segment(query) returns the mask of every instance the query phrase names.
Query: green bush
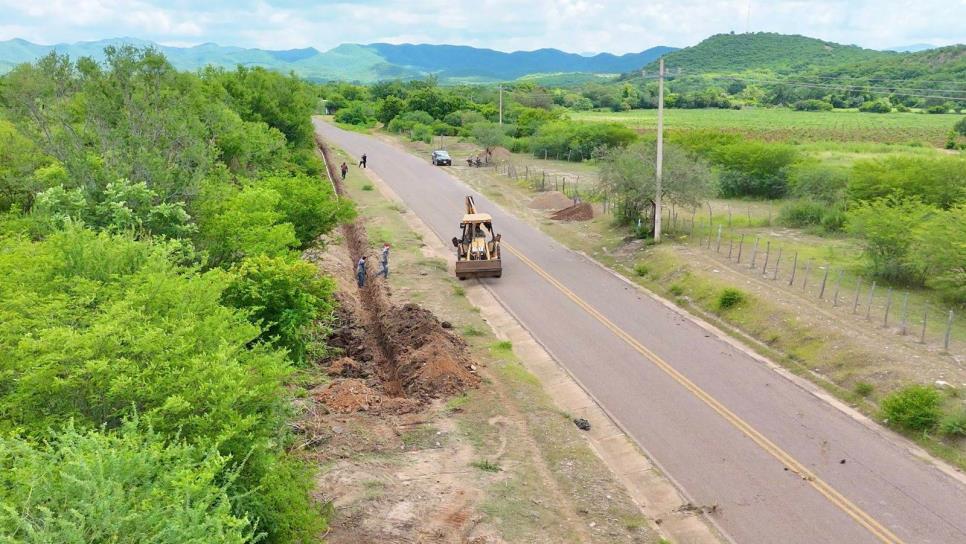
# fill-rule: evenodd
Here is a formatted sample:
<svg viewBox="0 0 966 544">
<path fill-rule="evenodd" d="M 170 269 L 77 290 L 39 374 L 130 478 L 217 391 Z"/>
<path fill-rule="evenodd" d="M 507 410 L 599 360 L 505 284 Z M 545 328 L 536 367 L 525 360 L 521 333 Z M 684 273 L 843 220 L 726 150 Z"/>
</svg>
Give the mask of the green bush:
<svg viewBox="0 0 966 544">
<path fill-rule="evenodd" d="M 955 437 L 966 437 L 966 409 L 961 408 L 957 411 L 947 415 L 942 418 L 939 424 L 939 431 L 945 435 Z"/>
<path fill-rule="evenodd" d="M 787 173 L 789 168 L 798 158 L 797 151 L 790 145 L 759 142 L 744 142 L 722 146 L 711 151 L 710 156 L 712 163 L 722 168 L 719 183 L 719 191 L 722 196 L 730 198 L 736 197 L 779 198 L 786 194 L 788 187 Z"/>
<path fill-rule="evenodd" d="M 816 161 L 803 161 L 792 165 L 788 168 L 788 184 L 790 194 L 796 197 L 814 200 L 831 204 L 843 201 L 845 190 L 848 184 L 848 169 L 822 164 Z"/>
<path fill-rule="evenodd" d="M 414 125 L 418 124 L 425 125 L 431 125 L 434 121 L 433 117 L 428 113 L 424 111 L 408 111 L 398 115 L 390 121 L 387 127 L 390 132 L 399 133 L 407 132 L 412 129 Z"/>
<path fill-rule="evenodd" d="M 966 117 L 964 117 L 955 123 L 954 128 L 955 132 L 962 136 L 966 136 Z"/>
<path fill-rule="evenodd" d="M 244 260 L 232 269 L 229 282 L 222 294 L 222 300 L 229 306 L 245 310 L 250 321 L 261 328 L 260 338 L 264 341 L 286 349 L 293 360 L 300 363 L 304 361 L 307 347 L 306 341 L 310 327 L 319 326 L 316 320 L 331 315 L 334 306 L 333 295 L 335 287 L 331 279 L 319 277 L 315 265 L 299 260 L 258 256 Z"/>
<path fill-rule="evenodd" d="M 433 136 L 433 131 L 431 126 L 418 123 L 411 126 L 409 137 L 411 141 L 421 141 L 425 143 L 431 143 Z"/>
<path fill-rule="evenodd" d="M 891 281 L 910 282 L 921 282 L 923 269 L 911 256 L 910 251 L 914 242 L 913 233 L 937 210 L 914 199 L 904 199 L 892 197 L 859 204 L 848 210 L 846 226 L 847 230 L 863 239 L 864 254 L 870 264 L 870 272 L 874 275 Z"/>
<path fill-rule="evenodd" d="M 548 157 L 579 161 L 591 158 L 599 148 L 624 147 L 637 139 L 637 134 L 626 126 L 616 123 L 581 123 L 569 121 L 557 121 L 542 125 L 531 139 L 531 149 L 535 156 L 543 158 L 545 151 Z"/>
<path fill-rule="evenodd" d="M 273 190 L 281 196 L 277 207 L 284 221 L 293 225 L 300 247 L 304 249 L 312 245 L 320 235 L 327 233 L 341 223 L 352 220 L 355 215 L 355 209 L 350 201 L 336 198 L 331 183 L 326 179 L 301 175 L 272 175 L 257 182 L 258 186 Z"/>
<path fill-rule="evenodd" d="M 889 424 L 902 429 L 913 431 L 928 431 L 935 428 L 941 416 L 941 395 L 933 388 L 921 385 L 911 385 L 885 397 L 881 403 L 881 415 Z"/>
<path fill-rule="evenodd" d="M 717 301 L 718 310 L 727 310 L 738 306 L 742 304 L 746 301 L 746 297 L 745 293 L 737 289 L 731 288 L 725 288 L 720 294 Z"/>
<path fill-rule="evenodd" d="M 634 271 L 636 275 L 640 277 L 646 277 L 649 273 L 649 268 L 646 264 L 642 263 L 637 263 L 634 267 Z"/>
<path fill-rule="evenodd" d="M 335 122 L 359 126 L 370 126 L 374 124 L 376 120 L 376 113 L 368 103 L 362 102 L 353 102 L 348 107 L 344 107 L 338 110 L 334 117 Z"/>
<path fill-rule="evenodd" d="M 838 206 L 826 209 L 826 210 L 821 219 L 821 224 L 822 230 L 828 233 L 835 233 L 844 230 L 847 223 L 848 217 L 844 209 Z"/>
<path fill-rule="evenodd" d="M 870 383 L 866 382 L 859 382 L 855 384 L 854 390 L 855 394 L 862 397 L 867 397 L 871 395 L 874 390 L 874 386 Z"/>
<path fill-rule="evenodd" d="M 135 422 L 126 422 L 114 433 L 92 431 L 80 432 L 69 426 L 42 444 L 16 438 L 0 438 L 0 505 L 0 540 L 30 543 L 109 542 L 181 544 L 187 542 L 206 542 L 230 544 L 255 542 L 253 519 L 233 513 L 226 482 L 233 478 L 229 457 L 179 442 L 169 442 L 151 430 L 139 430 Z"/>
<path fill-rule="evenodd" d="M 791 201 L 783 205 L 779 212 L 778 219 L 780 224 L 787 226 L 799 228 L 821 224 L 822 218 L 826 211 L 828 205 L 808 200 L 798 200 L 796 201 Z"/>
<path fill-rule="evenodd" d="M 198 203 L 198 216 L 199 230 L 197 238 L 197 246 L 208 254 L 210 263 L 219 266 L 227 266 L 248 256 L 260 255 L 279 256 L 287 255 L 301 245 L 293 225 L 285 221 L 286 217 L 282 210 L 282 197 L 278 192 L 267 187 L 249 185 L 240 189 L 217 183 L 207 185 Z M 296 204 L 286 204 L 287 209 L 293 210 Z"/>
<path fill-rule="evenodd" d="M 218 268 L 205 273 L 177 266 L 179 247 L 173 243 L 159 244 L 73 228 L 37 243 L 13 238 L 0 240 L 0 357 L 4 367 L 0 377 L 0 435 L 16 432 L 39 439 L 51 429 L 59 429 L 72 420 L 79 428 L 116 427 L 132 416 L 165 437 L 177 437 L 201 449 L 214 448 L 241 466 L 230 487 L 236 510 L 269 532 L 271 542 L 291 541 L 284 535 L 299 534 L 304 539 L 314 536 L 323 520 L 311 507 L 308 495 L 311 479 L 277 481 L 272 469 L 292 463 L 280 457 L 289 402 L 284 383 L 292 370 L 283 352 L 256 341 L 262 332 L 239 310 L 223 306 L 221 300 L 231 278 Z M 268 496 L 284 497 L 264 507 Z"/>
<path fill-rule="evenodd" d="M 853 165 L 847 188 L 848 197 L 854 201 L 869 201 L 894 195 L 918 198 L 924 203 L 943 208 L 947 208 L 966 201 L 966 158 L 952 156 L 942 157 L 912 157 L 894 156 L 876 160 L 858 161 Z"/>
<path fill-rule="evenodd" d="M 926 220 L 915 228 L 912 234 L 913 246 L 911 253 L 912 261 L 916 266 L 924 271 L 927 285 L 937 290 L 946 300 L 956 303 L 966 302 L 966 203 L 949 210 L 935 212 Z"/>
<path fill-rule="evenodd" d="M 833 109 L 833 105 L 827 101 L 815 99 L 799 100 L 793 104 L 793 109 L 800 111 L 830 111 Z"/>
<path fill-rule="evenodd" d="M 892 110 L 892 106 L 888 99 L 884 98 L 873 100 L 871 100 L 864 103 L 859 107 L 859 112 L 876 113 L 890 113 Z"/>
</svg>

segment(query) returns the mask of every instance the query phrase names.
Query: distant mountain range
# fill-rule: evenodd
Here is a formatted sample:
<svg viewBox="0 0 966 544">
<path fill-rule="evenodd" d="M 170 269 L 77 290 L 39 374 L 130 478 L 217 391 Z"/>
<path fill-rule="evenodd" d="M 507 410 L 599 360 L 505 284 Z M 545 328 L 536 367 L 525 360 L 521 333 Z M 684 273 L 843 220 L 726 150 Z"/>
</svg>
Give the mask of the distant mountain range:
<svg viewBox="0 0 966 544">
<path fill-rule="evenodd" d="M 509 53 L 465 46 L 442 45 L 344 44 L 325 52 L 311 48 L 284 50 L 251 49 L 207 43 L 191 47 L 171 47 L 133 38 L 111 39 L 70 44 L 38 45 L 19 38 L 0 42 L 0 74 L 20 63 L 33 61 L 53 51 L 75 58 L 86 56 L 103 60 L 103 48 L 112 45 L 152 46 L 163 52 L 174 66 L 183 70 L 193 70 L 208 65 L 232 68 L 238 65 L 263 67 L 297 74 L 311 80 L 343 80 L 363 82 L 400 78 L 416 78 L 434 75 L 444 82 L 488 82 L 514 79 L 535 74 L 583 73 L 588 74 L 614 74 L 635 70 L 676 49 L 659 45 L 641 52 L 621 55 L 601 53 L 590 56 L 550 49 Z"/>
</svg>

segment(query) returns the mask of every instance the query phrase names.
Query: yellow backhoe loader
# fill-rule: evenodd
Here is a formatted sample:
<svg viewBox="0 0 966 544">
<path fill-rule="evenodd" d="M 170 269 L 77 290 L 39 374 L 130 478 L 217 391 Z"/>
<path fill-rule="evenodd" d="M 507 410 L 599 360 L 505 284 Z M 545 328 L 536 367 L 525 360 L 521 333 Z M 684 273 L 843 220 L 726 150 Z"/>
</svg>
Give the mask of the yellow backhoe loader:
<svg viewBox="0 0 966 544">
<path fill-rule="evenodd" d="M 455 268 L 456 276 L 461 280 L 476 277 L 502 277 L 502 265 L 500 257 L 500 235 L 493 232 L 492 219 L 489 214 L 478 213 L 472 195 L 465 198 L 466 212 L 460 223 L 461 237 L 454 237 L 452 241 L 457 250 L 457 259 Z"/>
</svg>

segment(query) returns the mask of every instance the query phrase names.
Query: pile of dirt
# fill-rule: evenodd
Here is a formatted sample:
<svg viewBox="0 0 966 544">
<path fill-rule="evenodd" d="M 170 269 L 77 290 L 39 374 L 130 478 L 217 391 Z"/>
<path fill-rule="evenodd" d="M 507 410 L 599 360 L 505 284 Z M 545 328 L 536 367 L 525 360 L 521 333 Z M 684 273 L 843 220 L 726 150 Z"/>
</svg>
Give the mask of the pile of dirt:
<svg viewBox="0 0 966 544">
<path fill-rule="evenodd" d="M 396 354 L 395 377 L 403 391 L 408 397 L 426 400 L 457 394 L 479 383 L 479 378 L 475 373 L 475 366 L 468 352 L 466 343 L 459 337 L 446 330 L 433 313 L 413 303 L 409 303 L 401 307 L 396 307 L 385 319 L 386 332 Z"/>
<path fill-rule="evenodd" d="M 594 215 L 593 209 L 591 203 L 579 203 L 579 204 L 568 207 L 558 211 L 551 215 L 551 219 L 567 221 L 584 221 L 593 219 Z"/>
<path fill-rule="evenodd" d="M 392 397 L 385 395 L 362 380 L 352 378 L 337 380 L 314 392 L 315 399 L 325 405 L 328 410 L 335 413 L 348 414 L 358 412 L 404 414 L 419 410 L 423 404 L 417 400 L 399 397 Z"/>
<path fill-rule="evenodd" d="M 573 205 L 573 200 L 568 197 L 561 192 L 557 191 L 549 191 L 541 193 L 532 199 L 528 206 L 533 209 L 548 210 L 559 210 Z"/>
<path fill-rule="evenodd" d="M 497 146 L 492 148 L 491 149 L 491 160 L 508 160 L 512 157 L 512 153 L 504 147 Z"/>
</svg>

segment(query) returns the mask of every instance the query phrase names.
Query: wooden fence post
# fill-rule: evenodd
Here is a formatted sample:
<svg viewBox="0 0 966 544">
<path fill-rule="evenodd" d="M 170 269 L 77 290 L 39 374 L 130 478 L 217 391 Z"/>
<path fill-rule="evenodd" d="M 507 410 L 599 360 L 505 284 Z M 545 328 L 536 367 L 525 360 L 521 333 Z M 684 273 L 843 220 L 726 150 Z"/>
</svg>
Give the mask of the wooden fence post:
<svg viewBox="0 0 966 544">
<path fill-rule="evenodd" d="M 797 252 L 793 256 L 793 261 L 792 272 L 788 284 L 789 287 L 793 286 L 797 270 Z"/>
<path fill-rule="evenodd" d="M 773 281 L 777 280 L 777 276 L 779 272 L 783 248 L 780 246 L 776 260 L 775 267 L 772 278 Z"/>
<path fill-rule="evenodd" d="M 856 314 L 861 290 L 861 282 L 862 282 L 861 278 L 857 278 L 857 281 L 855 290 L 855 294 L 852 312 L 854 314 Z"/>
<path fill-rule="evenodd" d="M 952 327 L 954 316 L 954 311 L 950 309 L 948 316 L 946 329 L 944 339 L 944 350 L 948 352 L 949 348 Z"/>
<path fill-rule="evenodd" d="M 770 256 L 770 240 L 766 240 L 766 255 L 765 260 L 763 265 L 762 274 L 764 275 L 766 274 Z"/>
<path fill-rule="evenodd" d="M 833 306 L 837 308 L 841 282 L 843 274 L 843 270 L 841 268 L 837 276 L 835 288 L 833 296 Z"/>
<path fill-rule="evenodd" d="M 928 304 L 924 309 L 920 338 L 919 342 L 924 345 L 925 339 L 926 329 L 928 314 Z"/>
<path fill-rule="evenodd" d="M 884 315 L 883 327 L 886 328 L 888 327 L 888 320 L 892 302 L 893 295 L 893 291 L 890 286 L 887 293 L 887 300 Z"/>
<path fill-rule="evenodd" d="M 716 248 L 716 253 L 720 253 L 721 240 L 722 230 L 722 225 L 719 224 L 718 227 L 717 235 Z"/>
<path fill-rule="evenodd" d="M 867 310 L 867 314 L 866 316 L 867 320 L 870 319 L 871 313 L 871 309 L 876 285 L 876 281 L 873 281 L 870 288 L 868 300 Z"/>
<path fill-rule="evenodd" d="M 811 260 L 806 262 L 804 272 L 802 289 L 804 293 L 806 291 L 808 278 L 811 268 Z"/>
<path fill-rule="evenodd" d="M 826 265 L 822 283 L 820 288 L 819 299 L 823 299 L 827 280 L 829 275 L 830 269 L 830 263 L 827 263 Z"/>
<path fill-rule="evenodd" d="M 906 292 L 903 299 L 903 303 L 901 313 L 901 326 L 900 331 L 901 335 L 907 335 L 908 306 L 909 294 L 910 293 Z"/>
<path fill-rule="evenodd" d="M 743 243 L 744 235 L 743 233 L 739 241 L 739 247 L 737 257 L 737 264 L 740 264 L 743 247 Z"/>
<path fill-rule="evenodd" d="M 749 266 L 749 268 L 755 268 L 756 259 L 758 247 L 760 239 L 760 238 L 756 236 L 755 243 L 753 247 L 751 262 Z"/>
</svg>

